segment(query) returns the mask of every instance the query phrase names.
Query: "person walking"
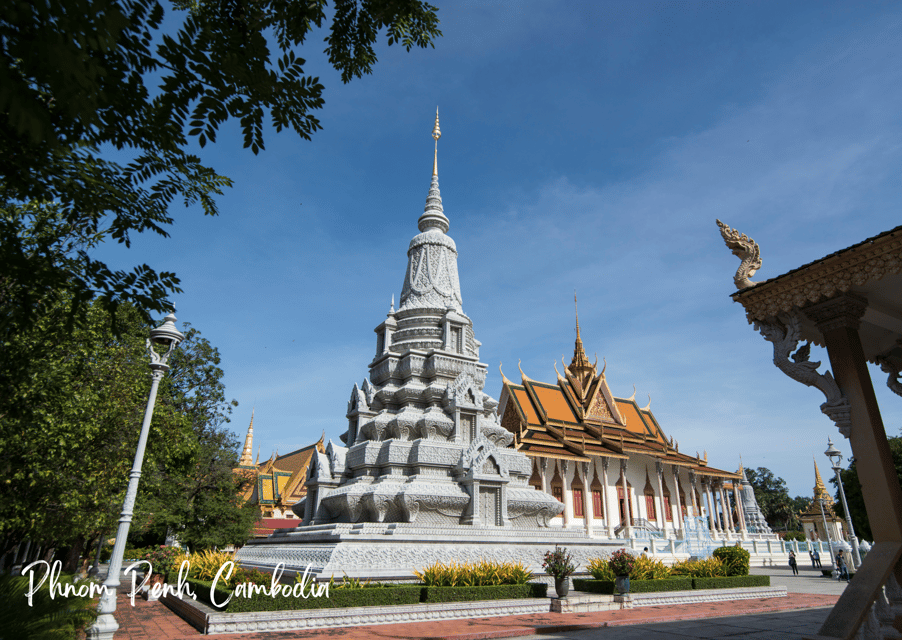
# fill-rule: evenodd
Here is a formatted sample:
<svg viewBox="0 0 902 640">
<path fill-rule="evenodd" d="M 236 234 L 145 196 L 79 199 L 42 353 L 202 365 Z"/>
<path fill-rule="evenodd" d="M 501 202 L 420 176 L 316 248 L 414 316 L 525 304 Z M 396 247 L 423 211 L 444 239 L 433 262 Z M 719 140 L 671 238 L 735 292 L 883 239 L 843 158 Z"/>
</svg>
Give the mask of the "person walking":
<svg viewBox="0 0 902 640">
<path fill-rule="evenodd" d="M 794 576 L 799 574 L 796 556 L 794 551 L 789 551 L 789 564 L 793 571 Z"/>
<path fill-rule="evenodd" d="M 843 579 L 847 582 L 851 581 L 850 580 L 848 569 L 844 557 L 843 551 L 839 551 L 836 555 L 836 565 L 838 572 L 839 570 L 838 581 Z"/>
<path fill-rule="evenodd" d="M 813 551 L 813 559 L 816 567 L 822 567 L 819 551 L 818 550 L 816 546 Z"/>
</svg>

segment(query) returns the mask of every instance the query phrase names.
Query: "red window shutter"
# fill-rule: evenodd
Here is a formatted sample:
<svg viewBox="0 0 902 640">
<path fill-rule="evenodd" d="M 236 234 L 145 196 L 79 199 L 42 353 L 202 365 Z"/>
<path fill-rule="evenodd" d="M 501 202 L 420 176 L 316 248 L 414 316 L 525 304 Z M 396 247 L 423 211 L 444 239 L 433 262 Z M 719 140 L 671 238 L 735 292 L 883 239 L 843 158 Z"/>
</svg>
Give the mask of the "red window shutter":
<svg viewBox="0 0 902 640">
<path fill-rule="evenodd" d="M 601 492 L 597 490 L 592 490 L 593 513 L 595 518 L 604 518 L 603 503 Z"/>
<path fill-rule="evenodd" d="M 574 517 L 584 517 L 583 506 L 583 494 L 582 489 L 573 489 L 573 499 Z"/>
</svg>

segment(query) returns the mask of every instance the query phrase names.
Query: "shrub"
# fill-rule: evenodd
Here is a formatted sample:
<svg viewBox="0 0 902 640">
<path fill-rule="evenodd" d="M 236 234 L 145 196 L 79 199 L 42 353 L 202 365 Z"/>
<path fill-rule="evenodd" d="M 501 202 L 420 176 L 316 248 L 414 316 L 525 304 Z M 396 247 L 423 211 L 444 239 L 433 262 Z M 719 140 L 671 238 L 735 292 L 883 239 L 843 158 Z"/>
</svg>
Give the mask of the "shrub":
<svg viewBox="0 0 902 640">
<path fill-rule="evenodd" d="M 630 592 L 636 593 L 692 590 L 692 577 L 671 577 L 671 578 L 651 580 L 636 580 L 630 579 Z M 575 590 L 590 593 L 613 594 L 615 582 L 611 580 L 593 580 L 577 578 L 573 580 Z"/>
<path fill-rule="evenodd" d="M 796 540 L 802 542 L 807 540 L 803 531 L 787 531 L 782 534 L 783 539 L 787 541 L 791 541 Z"/>
<path fill-rule="evenodd" d="M 185 554 L 179 549 L 175 547 L 163 545 L 158 545 L 160 546 L 147 548 L 139 558 L 150 563 L 152 572 L 162 576 L 165 580 L 172 572 L 177 573 L 182 560 Z"/>
<path fill-rule="evenodd" d="M 713 556 L 722 562 L 726 570 L 726 576 L 744 576 L 749 574 L 750 564 L 750 553 L 746 550 L 740 547 L 734 546 L 725 546 L 714 550 Z"/>
<path fill-rule="evenodd" d="M 705 577 L 719 577 L 726 576 L 726 569 L 724 565 L 718 558 L 713 557 L 701 560 L 686 560 L 676 562 L 670 569 L 671 575 L 678 576 Z"/>
<path fill-rule="evenodd" d="M 631 579 L 640 580 L 658 580 L 668 578 L 671 574 L 670 569 L 662 561 L 651 558 L 647 556 L 639 556 L 635 558 L 632 574 L 630 574 Z"/>
<path fill-rule="evenodd" d="M 692 579 L 693 589 L 699 589 L 733 588 L 747 587 L 770 586 L 770 576 L 762 575 L 746 575 L 744 576 L 718 577 L 697 577 Z"/>
<path fill-rule="evenodd" d="M 421 601 L 425 603 L 478 601 L 483 600 L 499 600 L 525 598 L 546 598 L 548 585 L 543 583 L 530 583 L 528 584 L 516 584 L 480 586 L 450 587 L 424 587 Z"/>
<path fill-rule="evenodd" d="M 586 567 L 595 580 L 613 582 L 616 576 L 610 566 L 607 558 L 591 558 Z M 574 587 L 578 590 L 582 590 L 577 587 L 574 581 Z"/>
<path fill-rule="evenodd" d="M 91 598 L 74 595 L 50 597 L 48 579 L 34 595 L 30 606 L 26 594 L 29 589 L 29 578 L 24 576 L 12 577 L 8 575 L 0 575 L 0 633 L 5 638 L 15 638 L 19 640 L 74 640 L 78 637 L 84 637 L 83 629 L 97 617 L 96 604 Z M 67 584 L 74 584 L 72 575 L 60 575 L 58 583 L 62 588 Z M 42 569 L 38 566 L 34 568 L 34 578 L 39 581 Z M 74 587 L 82 587 L 91 583 L 82 581 Z"/>
<path fill-rule="evenodd" d="M 445 587 L 466 586 L 513 585 L 528 583 L 532 573 L 520 562 L 498 562 L 481 560 L 475 563 L 457 563 L 453 561 L 446 563 L 437 562 L 427 567 L 421 572 L 414 570 L 413 573 L 427 586 Z"/>
<path fill-rule="evenodd" d="M 635 563 L 635 557 L 625 549 L 619 549 L 611 554 L 609 561 L 610 568 L 616 576 L 630 576 L 633 571 Z"/>
</svg>

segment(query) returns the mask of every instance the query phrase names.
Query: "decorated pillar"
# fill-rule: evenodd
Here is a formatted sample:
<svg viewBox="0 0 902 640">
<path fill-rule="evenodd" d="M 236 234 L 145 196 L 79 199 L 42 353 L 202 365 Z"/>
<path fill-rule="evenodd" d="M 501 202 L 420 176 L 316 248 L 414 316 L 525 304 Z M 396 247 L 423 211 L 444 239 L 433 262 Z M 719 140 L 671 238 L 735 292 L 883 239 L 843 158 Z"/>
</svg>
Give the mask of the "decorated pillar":
<svg viewBox="0 0 902 640">
<path fill-rule="evenodd" d="M 732 538 L 732 535 L 735 531 L 733 524 L 731 509 L 728 497 L 724 488 L 723 480 L 721 479 L 718 483 L 718 490 L 720 497 L 722 509 L 722 513 L 724 514 L 724 525 L 726 529 L 725 532 L 727 538 Z"/>
<path fill-rule="evenodd" d="M 658 525 L 662 531 L 665 531 L 667 519 L 664 512 L 666 507 L 664 501 L 663 481 L 664 465 L 662 461 L 656 459 L 656 470 L 658 490 L 658 494 L 657 498 L 661 507 L 658 510 Z"/>
<path fill-rule="evenodd" d="M 699 506 L 697 500 L 697 475 L 694 470 L 690 469 L 689 474 L 691 503 L 693 508 L 693 516 L 696 517 L 700 516 Z"/>
<path fill-rule="evenodd" d="M 580 464 L 584 486 L 582 497 L 583 503 L 583 510 L 586 535 L 592 536 L 594 515 L 592 508 L 591 499 L 591 478 L 589 471 L 592 462 L 585 462 Z"/>
<path fill-rule="evenodd" d="M 679 468 L 675 465 L 671 466 L 674 485 L 674 494 L 676 498 L 676 510 L 677 514 L 674 523 L 674 527 L 677 532 L 682 532 L 684 529 L 684 524 L 682 512 L 682 505 L 680 491 L 680 485 L 678 476 Z M 685 537 L 684 533 L 683 535 L 677 537 Z"/>
<path fill-rule="evenodd" d="M 572 487 L 572 482 L 568 477 L 570 465 L 569 460 L 559 460 L 560 468 L 562 472 L 563 490 L 563 495 L 565 508 L 562 515 L 563 519 L 563 527 L 566 528 L 570 526 L 573 510 Z"/>
<path fill-rule="evenodd" d="M 739 494 L 738 481 L 734 480 L 733 483 L 733 492 L 734 502 L 736 506 L 736 511 L 739 522 L 741 533 L 741 538 L 745 541 L 748 537 L 748 533 L 744 513 L 743 505 Z"/>
<path fill-rule="evenodd" d="M 716 536 L 718 532 L 716 513 L 716 506 L 713 500 L 713 495 L 711 491 L 711 484 L 710 479 L 706 477 L 702 481 L 703 492 L 704 492 L 707 505 L 709 520 L 709 524 L 712 535 Z"/>
<path fill-rule="evenodd" d="M 603 495 L 605 522 L 608 538 L 614 538 L 614 519 L 610 504 L 609 495 L 610 491 L 607 474 L 610 459 L 606 457 L 601 458 L 602 472 Z"/>
<path fill-rule="evenodd" d="M 548 459 L 544 457 L 539 457 L 539 470 L 542 487 L 542 491 L 548 494 L 551 494 L 550 479 L 547 472 L 548 463 Z"/>
<path fill-rule="evenodd" d="M 624 497 L 624 512 L 626 516 L 624 523 L 626 529 L 627 537 L 631 537 L 632 519 L 630 504 L 631 502 L 629 494 L 629 489 L 626 476 L 627 464 L 627 459 L 621 459 L 620 464 L 621 473 L 620 474 L 621 485 Z"/>
</svg>

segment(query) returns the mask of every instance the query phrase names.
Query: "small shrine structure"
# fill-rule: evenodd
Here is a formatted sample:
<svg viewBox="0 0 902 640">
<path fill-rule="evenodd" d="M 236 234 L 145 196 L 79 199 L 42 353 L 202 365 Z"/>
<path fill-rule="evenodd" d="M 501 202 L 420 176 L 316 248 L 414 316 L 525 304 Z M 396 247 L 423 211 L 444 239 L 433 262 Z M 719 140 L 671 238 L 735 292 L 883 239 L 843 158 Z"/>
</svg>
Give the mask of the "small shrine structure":
<svg viewBox="0 0 902 640">
<path fill-rule="evenodd" d="M 846 539 L 844 520 L 837 516 L 834 510 L 834 500 L 827 490 L 820 474 L 815 459 L 814 468 L 816 481 L 813 492 L 813 498 L 805 510 L 800 513 L 800 519 L 806 539 L 826 542 L 830 541 L 834 542 Z"/>
</svg>

